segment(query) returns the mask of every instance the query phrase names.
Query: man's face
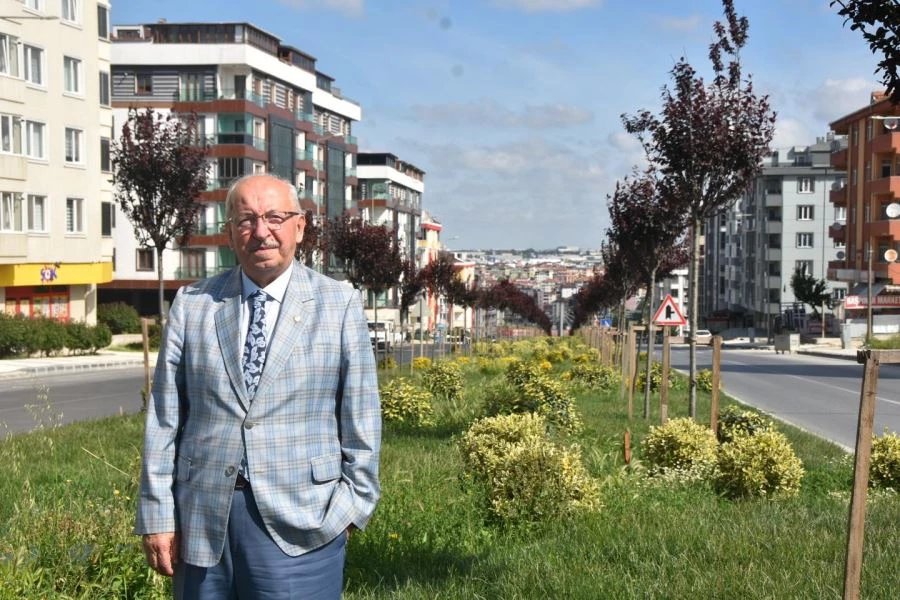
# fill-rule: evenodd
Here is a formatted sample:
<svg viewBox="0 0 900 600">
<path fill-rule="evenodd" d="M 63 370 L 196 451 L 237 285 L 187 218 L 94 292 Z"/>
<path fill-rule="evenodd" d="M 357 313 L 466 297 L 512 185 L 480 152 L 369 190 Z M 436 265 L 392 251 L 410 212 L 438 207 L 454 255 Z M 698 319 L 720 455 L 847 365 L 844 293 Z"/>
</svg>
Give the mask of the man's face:
<svg viewBox="0 0 900 600">
<path fill-rule="evenodd" d="M 302 214 L 285 218 L 279 230 L 272 230 L 262 216 L 275 213 L 295 213 L 298 209 L 296 203 L 290 196 L 290 188 L 280 181 L 268 176 L 263 175 L 246 179 L 235 191 L 236 196 L 233 211 L 229 216 L 228 229 L 229 245 L 233 249 L 244 272 L 252 281 L 261 287 L 265 287 L 285 271 L 293 259 L 296 248 L 302 239 L 305 221 Z M 239 219 L 255 216 L 249 220 L 253 227 L 245 229 L 236 224 Z"/>
</svg>

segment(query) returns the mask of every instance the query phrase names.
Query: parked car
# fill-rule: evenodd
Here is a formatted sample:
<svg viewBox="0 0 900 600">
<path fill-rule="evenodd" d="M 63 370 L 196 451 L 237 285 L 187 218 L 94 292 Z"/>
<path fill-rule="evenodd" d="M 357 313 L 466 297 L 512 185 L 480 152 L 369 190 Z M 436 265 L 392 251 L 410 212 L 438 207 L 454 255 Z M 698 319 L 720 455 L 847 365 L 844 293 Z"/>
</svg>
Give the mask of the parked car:
<svg viewBox="0 0 900 600">
<path fill-rule="evenodd" d="M 713 334 L 708 330 L 704 329 L 696 330 L 696 343 L 699 345 L 710 345 L 712 341 Z M 690 331 L 685 329 L 684 336 L 685 341 L 689 340 L 690 335 Z"/>
</svg>

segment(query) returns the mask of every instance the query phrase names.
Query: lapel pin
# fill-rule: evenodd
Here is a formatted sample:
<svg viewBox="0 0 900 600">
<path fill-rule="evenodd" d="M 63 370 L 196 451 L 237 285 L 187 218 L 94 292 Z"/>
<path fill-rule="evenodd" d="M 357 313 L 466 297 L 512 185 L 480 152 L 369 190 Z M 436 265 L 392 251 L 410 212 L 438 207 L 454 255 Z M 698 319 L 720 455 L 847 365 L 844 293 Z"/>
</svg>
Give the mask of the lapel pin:
<svg viewBox="0 0 900 600">
<path fill-rule="evenodd" d="M 295 323 L 301 321 L 301 317 L 299 316 L 294 316 L 294 318 L 293 318 Z"/>
</svg>

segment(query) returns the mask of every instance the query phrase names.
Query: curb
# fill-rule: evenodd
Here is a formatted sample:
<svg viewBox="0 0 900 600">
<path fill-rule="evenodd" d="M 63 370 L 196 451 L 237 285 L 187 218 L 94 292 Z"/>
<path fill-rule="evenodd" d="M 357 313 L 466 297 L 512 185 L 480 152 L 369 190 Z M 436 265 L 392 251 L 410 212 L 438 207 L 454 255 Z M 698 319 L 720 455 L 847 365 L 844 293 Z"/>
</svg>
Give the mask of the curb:
<svg viewBox="0 0 900 600">
<path fill-rule="evenodd" d="M 61 364 L 53 364 L 25 367 L 5 372 L 0 372 L 0 379 L 9 379 L 29 377 L 29 376 L 63 372 L 90 370 L 106 370 L 124 368 L 143 367 L 144 363 L 142 358 L 141 360 L 135 360 L 115 362 L 104 362 Z"/>
</svg>

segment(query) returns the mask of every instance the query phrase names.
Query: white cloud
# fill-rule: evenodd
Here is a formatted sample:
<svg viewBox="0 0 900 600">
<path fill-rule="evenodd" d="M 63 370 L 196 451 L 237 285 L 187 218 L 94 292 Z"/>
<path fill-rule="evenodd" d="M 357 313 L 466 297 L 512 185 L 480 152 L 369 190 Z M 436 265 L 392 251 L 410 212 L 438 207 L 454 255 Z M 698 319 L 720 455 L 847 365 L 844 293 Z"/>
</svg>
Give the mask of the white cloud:
<svg viewBox="0 0 900 600">
<path fill-rule="evenodd" d="M 435 105 L 420 105 L 411 107 L 413 119 L 434 124 L 457 126 L 498 127 L 522 127 L 533 129 L 555 128 L 581 125 L 591 122 L 595 116 L 590 110 L 580 107 L 561 104 L 528 105 L 519 113 L 489 98 L 466 103 L 454 103 Z"/>
<path fill-rule="evenodd" d="M 807 94 L 808 109 L 817 120 L 827 123 L 855 111 L 868 105 L 871 92 L 875 90 L 879 90 L 884 87 L 873 81 L 861 78 L 840 79 L 828 79 Z"/>
<path fill-rule="evenodd" d="M 284 5 L 302 9 L 319 8 L 323 7 L 329 9 L 334 10 L 351 17 L 359 17 L 363 15 L 364 11 L 364 0 L 280 0 Z"/>
<path fill-rule="evenodd" d="M 656 17 L 655 21 L 660 28 L 667 31 L 684 32 L 694 32 L 707 22 L 699 15 L 692 15 L 686 17 L 664 16 Z"/>
<path fill-rule="evenodd" d="M 595 6 L 602 4 L 602 0 L 493 0 L 493 4 L 512 8 L 526 12 L 567 12 Z"/>
<path fill-rule="evenodd" d="M 811 144 L 815 141 L 817 134 L 821 136 L 823 132 L 821 131 L 817 132 L 813 130 L 805 123 L 797 119 L 786 117 L 783 118 L 778 116 L 775 126 L 775 132 L 771 146 L 773 149 L 786 148 L 799 145 L 804 146 Z"/>
</svg>

